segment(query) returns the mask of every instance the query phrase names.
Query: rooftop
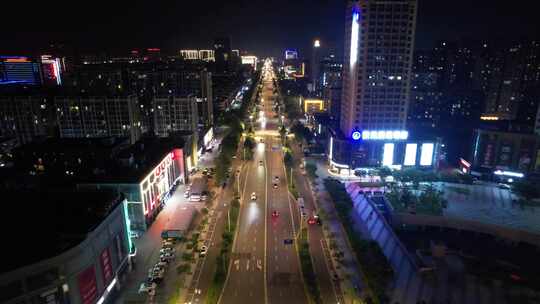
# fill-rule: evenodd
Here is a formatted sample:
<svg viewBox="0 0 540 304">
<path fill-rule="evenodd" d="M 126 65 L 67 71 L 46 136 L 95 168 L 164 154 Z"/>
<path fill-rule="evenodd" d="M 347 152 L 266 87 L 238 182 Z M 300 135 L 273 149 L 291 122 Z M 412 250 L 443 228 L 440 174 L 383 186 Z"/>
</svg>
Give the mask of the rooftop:
<svg viewBox="0 0 540 304">
<path fill-rule="evenodd" d="M 4 262 L 0 267 L 0 272 L 6 272 L 56 256 L 79 244 L 85 239 L 87 234 L 100 224 L 114 207 L 120 202 L 116 194 L 104 191 L 96 192 L 54 191 L 27 191 L 23 192 L 2 192 L 3 203 L 3 212 L 6 216 L 2 222 L 4 234 L 3 242 L 10 245 L 5 247 L 4 254 Z"/>
<path fill-rule="evenodd" d="M 113 161 L 103 172 L 82 178 L 83 182 L 114 183 L 131 183 L 140 181 L 169 153 L 176 148 L 183 149 L 186 142 L 185 137 L 191 135 L 191 132 L 183 132 L 171 137 L 164 138 L 150 137 L 143 138 L 128 148 L 121 151 Z M 120 162 L 121 159 L 128 160 L 132 157 L 132 161 Z M 129 162 L 129 165 L 125 164 Z"/>
</svg>

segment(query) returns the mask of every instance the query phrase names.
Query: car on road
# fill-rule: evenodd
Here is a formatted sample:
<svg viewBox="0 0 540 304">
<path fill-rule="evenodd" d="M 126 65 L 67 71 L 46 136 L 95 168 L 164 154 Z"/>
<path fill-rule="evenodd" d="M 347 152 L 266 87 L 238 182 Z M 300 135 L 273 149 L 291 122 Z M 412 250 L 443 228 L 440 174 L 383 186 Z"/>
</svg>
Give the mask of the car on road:
<svg viewBox="0 0 540 304">
<path fill-rule="evenodd" d="M 311 225 L 316 224 L 316 219 L 312 217 L 310 217 L 307 221 L 307 223 Z"/>
<path fill-rule="evenodd" d="M 274 183 L 279 183 L 279 176 L 274 176 Z"/>
<path fill-rule="evenodd" d="M 279 217 L 279 212 L 276 210 L 275 209 L 272 213 L 272 217 L 277 218 L 275 217 Z"/>
<path fill-rule="evenodd" d="M 170 248 L 174 247 L 174 242 L 166 240 L 163 240 L 162 243 L 162 247 L 170 247 Z"/>
<path fill-rule="evenodd" d="M 502 183 L 499 183 L 497 187 L 501 189 L 511 189 L 510 185 Z"/>
<path fill-rule="evenodd" d="M 189 198 L 190 194 L 190 191 L 189 190 L 184 192 L 184 196 L 185 198 Z"/>
<path fill-rule="evenodd" d="M 202 256 L 206 256 L 208 250 L 207 246 L 203 246 L 205 245 L 201 246 L 199 252 L 199 256 L 204 257 Z"/>
<path fill-rule="evenodd" d="M 273 189 L 277 189 L 278 188 L 278 184 L 276 183 L 273 184 Z"/>
<path fill-rule="evenodd" d="M 172 252 L 168 253 L 167 253 L 160 255 L 160 259 L 164 261 L 170 261 L 175 259 L 175 254 Z"/>
<path fill-rule="evenodd" d="M 160 254 L 170 253 L 174 251 L 171 247 L 165 247 L 161 249 L 160 250 Z"/>
<path fill-rule="evenodd" d="M 155 284 L 157 283 L 143 282 L 140 286 L 138 292 L 141 293 L 149 293 L 150 291 L 155 289 L 157 285 Z"/>
<path fill-rule="evenodd" d="M 139 233 L 136 231 L 130 231 L 130 238 L 134 239 L 138 239 L 139 237 Z"/>
<path fill-rule="evenodd" d="M 263 161 L 259 161 L 259 166 L 263 166 Z"/>
<path fill-rule="evenodd" d="M 256 201 L 257 199 L 256 193 L 254 191 L 251 195 L 251 199 L 252 201 Z"/>
<path fill-rule="evenodd" d="M 232 159 L 236 159 L 237 157 L 238 156 L 234 155 L 233 154 Z"/>
</svg>

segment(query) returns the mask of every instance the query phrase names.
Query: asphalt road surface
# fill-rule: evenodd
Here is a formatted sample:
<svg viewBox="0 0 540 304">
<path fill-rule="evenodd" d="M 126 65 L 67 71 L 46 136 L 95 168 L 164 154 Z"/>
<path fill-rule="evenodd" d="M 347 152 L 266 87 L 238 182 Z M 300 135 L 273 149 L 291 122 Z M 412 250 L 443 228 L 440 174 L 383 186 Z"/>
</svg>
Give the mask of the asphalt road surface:
<svg viewBox="0 0 540 304">
<path fill-rule="evenodd" d="M 286 245 L 285 240 L 293 239 L 298 223 L 298 214 L 289 198 L 286 183 L 282 152 L 279 138 L 277 114 L 273 110 L 273 85 L 270 77 L 264 77 L 261 110 L 252 122 L 256 131 L 257 143 L 253 159 L 245 163 L 246 169 L 245 183 L 241 185 L 241 200 L 240 223 L 233 247 L 233 254 L 225 287 L 219 303 L 308 303 L 301 275 L 299 261 L 294 242 Z M 275 210 L 279 215 L 273 216 Z M 273 183 L 279 185 L 275 189 Z M 256 195 L 252 201 L 252 193 Z"/>
</svg>

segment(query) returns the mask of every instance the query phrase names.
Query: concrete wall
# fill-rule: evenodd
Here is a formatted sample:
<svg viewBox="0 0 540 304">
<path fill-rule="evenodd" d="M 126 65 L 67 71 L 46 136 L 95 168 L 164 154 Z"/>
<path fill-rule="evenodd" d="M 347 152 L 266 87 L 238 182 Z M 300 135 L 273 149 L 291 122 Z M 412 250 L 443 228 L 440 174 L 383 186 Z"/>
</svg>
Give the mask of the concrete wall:
<svg viewBox="0 0 540 304">
<path fill-rule="evenodd" d="M 540 247 L 540 235 L 521 230 L 504 227 L 500 226 L 484 224 L 477 221 L 473 221 L 440 216 L 420 215 L 416 214 L 416 215 L 405 213 L 398 213 L 393 215 L 393 220 L 395 225 L 401 225 L 430 226 L 448 228 L 459 230 L 473 231 L 487 234 L 511 241 L 518 242 L 523 242 L 535 245 Z"/>
</svg>

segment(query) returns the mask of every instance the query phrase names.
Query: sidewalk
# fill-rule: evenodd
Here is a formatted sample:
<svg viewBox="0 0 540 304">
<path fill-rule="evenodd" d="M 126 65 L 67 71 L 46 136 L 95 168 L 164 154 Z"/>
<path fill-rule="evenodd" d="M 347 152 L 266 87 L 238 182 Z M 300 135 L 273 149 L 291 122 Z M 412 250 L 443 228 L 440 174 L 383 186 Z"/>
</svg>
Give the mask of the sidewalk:
<svg viewBox="0 0 540 304">
<path fill-rule="evenodd" d="M 319 160 L 311 160 L 311 162 L 317 163 L 317 178 L 313 181 L 306 177 L 309 182 L 309 187 L 312 192 L 315 199 L 314 203 L 320 215 L 324 215 L 323 220 L 323 230 L 324 238 L 321 242 L 325 255 L 329 262 L 328 266 L 333 274 L 337 275 L 338 283 L 336 290 L 338 294 L 338 298 L 343 299 L 344 303 L 360 303 L 365 285 L 360 275 L 359 265 L 357 263 L 340 220 L 335 210 L 334 205 L 329 195 L 324 189 L 323 180 L 328 176 L 328 172 L 325 166 L 319 166 Z M 303 154 L 298 151 L 298 148 L 294 148 L 296 151 L 295 155 L 297 158 Z"/>
</svg>

